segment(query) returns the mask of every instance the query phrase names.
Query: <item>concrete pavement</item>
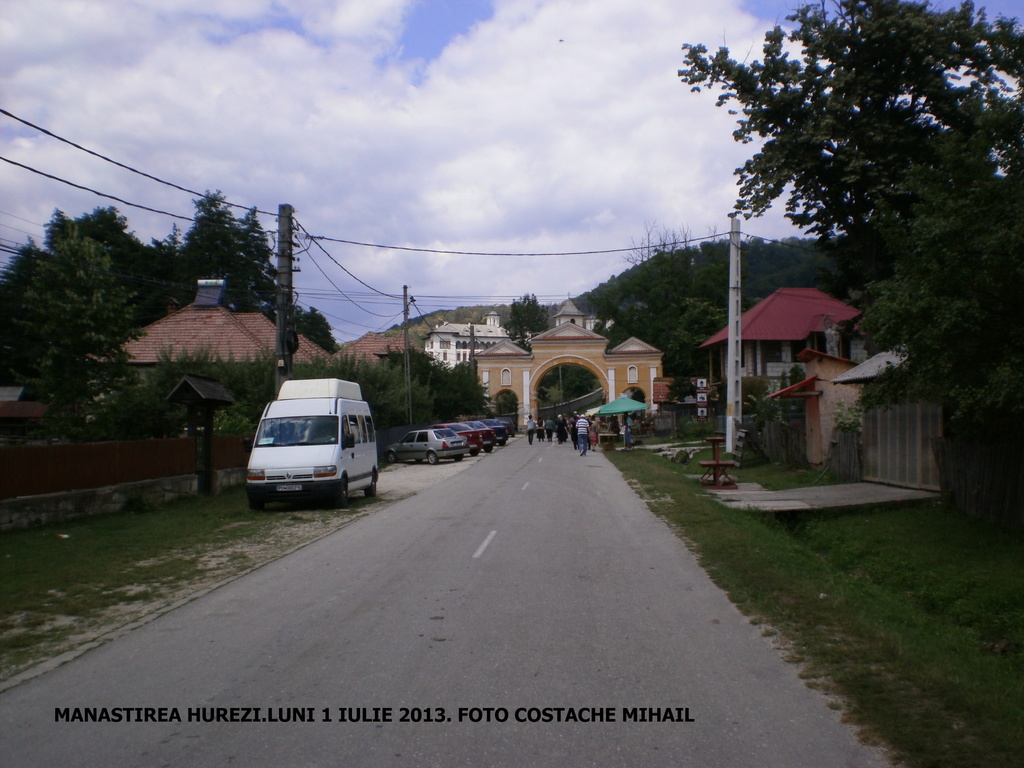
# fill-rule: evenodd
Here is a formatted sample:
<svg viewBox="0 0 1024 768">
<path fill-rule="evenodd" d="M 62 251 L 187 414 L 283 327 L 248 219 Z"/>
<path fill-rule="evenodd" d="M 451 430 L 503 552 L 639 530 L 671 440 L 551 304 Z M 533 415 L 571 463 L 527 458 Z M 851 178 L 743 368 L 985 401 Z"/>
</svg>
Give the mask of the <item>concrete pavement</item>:
<svg viewBox="0 0 1024 768">
<path fill-rule="evenodd" d="M 768 491 L 756 483 L 745 483 L 739 482 L 735 490 L 719 490 L 708 488 L 709 493 L 726 505 L 734 508 L 757 509 L 774 512 L 782 512 L 829 508 L 838 508 L 868 505 L 881 505 L 939 498 L 940 493 L 864 482 L 857 483 L 799 488 L 781 491 Z"/>
</svg>

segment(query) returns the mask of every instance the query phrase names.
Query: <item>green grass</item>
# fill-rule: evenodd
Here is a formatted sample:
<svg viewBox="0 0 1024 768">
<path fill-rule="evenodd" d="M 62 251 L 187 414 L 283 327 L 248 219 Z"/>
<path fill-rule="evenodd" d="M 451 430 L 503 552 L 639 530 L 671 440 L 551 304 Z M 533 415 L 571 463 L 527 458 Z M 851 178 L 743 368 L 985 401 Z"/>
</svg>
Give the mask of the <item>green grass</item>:
<svg viewBox="0 0 1024 768">
<path fill-rule="evenodd" d="M 703 493 L 688 469 L 643 452 L 608 454 L 611 460 L 649 495 L 652 509 L 666 518 L 691 545 L 712 577 L 753 620 L 786 637 L 794 658 L 804 662 L 808 680 L 841 696 L 848 717 L 862 727 L 867 737 L 888 745 L 909 766 L 944 768 L 1008 767 L 1021 765 L 1024 742 L 1024 537 L 967 517 L 939 503 L 840 513 L 813 512 L 782 524 L 764 513 L 729 509 Z M 811 477 L 768 465 L 738 472 L 740 481 L 756 481 L 767 487 L 786 487 Z"/>
<path fill-rule="evenodd" d="M 141 502 L 127 505 L 125 511 L 0 535 L 0 678 L 63 648 L 60 643 L 105 619 L 105 611 L 128 604 L 145 604 L 165 598 L 189 583 L 223 573 L 240 572 L 259 563 L 243 551 L 231 550 L 226 563 L 212 562 L 209 557 L 242 542 L 263 542 L 283 530 L 301 524 L 337 525 L 339 515 L 349 518 L 350 513 L 328 510 L 255 512 L 248 509 L 243 489 L 237 487 L 215 497 L 183 499 L 159 506 Z"/>
</svg>

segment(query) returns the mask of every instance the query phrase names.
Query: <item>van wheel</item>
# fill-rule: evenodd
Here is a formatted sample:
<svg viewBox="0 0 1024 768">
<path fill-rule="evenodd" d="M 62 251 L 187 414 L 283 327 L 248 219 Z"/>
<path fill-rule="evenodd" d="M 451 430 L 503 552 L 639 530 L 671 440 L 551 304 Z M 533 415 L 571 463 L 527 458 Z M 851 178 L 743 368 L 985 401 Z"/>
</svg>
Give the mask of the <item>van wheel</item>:
<svg viewBox="0 0 1024 768">
<path fill-rule="evenodd" d="M 377 493 L 378 472 L 374 469 L 371 482 L 364 490 L 365 497 L 370 498 L 375 497 Z"/>
<path fill-rule="evenodd" d="M 349 492 L 347 480 L 344 480 L 341 485 L 337 493 L 335 500 L 335 508 L 342 509 L 346 509 L 349 505 Z"/>
</svg>

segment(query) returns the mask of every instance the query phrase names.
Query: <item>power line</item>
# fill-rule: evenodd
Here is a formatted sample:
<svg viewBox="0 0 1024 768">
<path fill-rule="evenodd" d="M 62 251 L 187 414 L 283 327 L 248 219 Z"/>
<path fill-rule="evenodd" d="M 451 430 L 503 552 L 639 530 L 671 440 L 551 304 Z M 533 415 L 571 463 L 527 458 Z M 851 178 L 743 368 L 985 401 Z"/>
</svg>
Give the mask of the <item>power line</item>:
<svg viewBox="0 0 1024 768">
<path fill-rule="evenodd" d="M 124 205 L 186 221 L 194 221 L 194 217 L 188 217 L 128 201 L 123 199 L 70 181 L 45 172 L 2 156 L 0 156 L 0 160 L 20 168 L 24 169 L 41 176 L 96 195 L 118 202 Z"/>
<path fill-rule="evenodd" d="M 0 113 L 59 141 L 130 172 L 169 187 L 182 191 L 199 198 L 207 198 L 210 193 L 202 193 L 160 178 L 118 161 L 81 145 L 33 123 L 12 113 L 7 110 L 0 108 Z M 246 210 L 256 210 L 256 212 L 264 215 L 276 217 L 276 213 L 262 211 L 252 206 L 246 206 L 225 200 L 225 205 Z"/>
</svg>

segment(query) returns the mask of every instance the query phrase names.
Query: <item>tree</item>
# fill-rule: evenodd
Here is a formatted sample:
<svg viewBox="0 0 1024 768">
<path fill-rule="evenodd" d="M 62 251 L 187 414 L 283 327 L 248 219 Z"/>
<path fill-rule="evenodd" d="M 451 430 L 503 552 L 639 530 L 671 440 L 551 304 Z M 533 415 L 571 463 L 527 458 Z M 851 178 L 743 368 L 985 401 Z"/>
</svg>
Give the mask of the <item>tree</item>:
<svg viewBox="0 0 1024 768">
<path fill-rule="evenodd" d="M 21 311 L 12 317 L 12 322 L 38 353 L 32 364 L 27 380 L 40 398 L 49 404 L 48 419 L 61 435 L 74 439 L 87 438 L 89 420 L 101 397 L 125 385 L 132 377 L 124 345 L 138 334 L 129 309 L 132 295 L 111 272 L 111 258 L 96 242 L 79 236 L 73 225 L 53 236 L 49 252 L 25 252 L 22 257 L 34 259 L 32 273 L 25 287 Z"/>
<path fill-rule="evenodd" d="M 1006 19 L 989 23 L 968 3 L 947 12 L 932 11 L 927 5 L 891 0 L 838 0 L 830 14 L 825 4 L 803 6 L 788 18 L 796 24 L 788 36 L 778 25 L 764 37 L 763 60 L 744 65 L 730 58 L 725 47 L 710 58 L 704 45 L 684 44 L 686 66 L 678 75 L 696 91 L 705 86 L 721 89 L 718 106 L 736 102 L 742 111 L 734 137 L 742 144 L 765 139 L 760 150 L 737 171 L 741 184 L 737 209 L 751 215 L 761 215 L 776 199 L 786 196 L 787 217 L 817 238 L 836 263 L 830 287 L 835 295 L 856 295 L 874 281 L 891 277 L 897 253 L 881 233 L 881 216 L 909 217 L 920 199 L 908 182 L 916 169 L 938 165 L 940 140 L 949 133 L 990 135 L 993 148 L 1007 163 L 1020 162 L 1020 142 L 1014 134 L 991 135 L 991 114 L 1019 111 L 1020 103 L 1015 87 L 1024 75 L 1021 27 Z M 799 46 L 801 58 L 791 57 L 792 46 Z"/>
<path fill-rule="evenodd" d="M 327 318 L 314 307 L 306 308 L 299 306 L 294 306 L 294 318 L 296 331 L 310 340 L 329 353 L 335 353 L 339 347 L 333 336 L 332 330 Z"/>
<path fill-rule="evenodd" d="M 250 209 L 240 221 L 232 215 L 229 206 L 219 192 L 195 201 L 196 215 L 192 226 L 185 235 L 181 245 L 179 282 L 183 284 L 183 292 L 177 298 L 184 303 L 190 302 L 194 296 L 196 280 L 204 278 L 225 278 L 228 282 L 226 300 L 235 311 L 271 314 L 276 300 L 272 261 L 273 253 L 255 211 Z"/>
<path fill-rule="evenodd" d="M 912 222 L 892 221 L 886 235 L 901 254 L 894 276 L 877 287 L 877 299 L 865 317 L 865 327 L 880 348 L 896 350 L 906 356 L 902 364 L 891 369 L 866 391 L 866 401 L 874 405 L 903 401 L 939 403 L 944 407 L 953 435 L 989 441 L 1019 437 L 1024 421 L 1024 392 L 1019 375 L 1024 368 L 1024 326 L 1019 318 L 1024 296 L 1024 172 L 997 167 L 988 142 L 956 135 L 947 141 L 945 170 L 924 170 L 914 178 L 918 200 Z"/>
<path fill-rule="evenodd" d="M 533 294 L 526 294 L 521 299 L 512 301 L 510 316 L 505 326 L 511 340 L 528 350 L 531 349 L 529 341 L 531 337 L 548 329 L 549 319 L 547 310 L 541 306 Z"/>
</svg>

